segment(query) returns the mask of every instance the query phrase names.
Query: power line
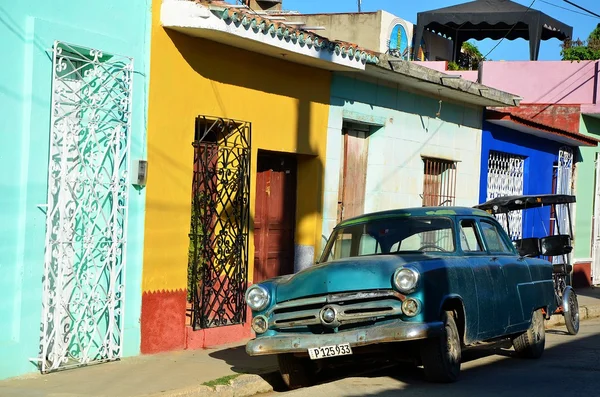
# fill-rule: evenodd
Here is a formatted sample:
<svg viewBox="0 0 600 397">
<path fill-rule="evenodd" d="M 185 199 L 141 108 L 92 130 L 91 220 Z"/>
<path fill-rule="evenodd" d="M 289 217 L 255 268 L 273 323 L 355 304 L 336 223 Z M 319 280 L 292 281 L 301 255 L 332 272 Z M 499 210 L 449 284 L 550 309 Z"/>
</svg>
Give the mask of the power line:
<svg viewBox="0 0 600 397">
<path fill-rule="evenodd" d="M 587 13 L 582 12 L 578 11 L 565 7 L 543 0 L 538 0 L 541 2 L 552 6 L 558 8 L 569 11 L 574 13 L 592 18 L 596 18 L 594 16 Z"/>
<path fill-rule="evenodd" d="M 503 42 L 508 36 L 516 26 L 518 23 L 517 21 L 510 29 L 502 39 L 482 58 L 484 60 Z M 532 7 L 536 1 L 537 0 L 533 0 L 529 6 L 525 11 L 523 14 L 524 15 L 531 10 Z M 566 1 L 568 0 L 563 0 Z"/>
<path fill-rule="evenodd" d="M 600 18 L 600 15 L 593 12 L 587 9 L 572 2 L 568 0 L 562 0 L 569 4 L 586 12 L 599 18 Z"/>
</svg>

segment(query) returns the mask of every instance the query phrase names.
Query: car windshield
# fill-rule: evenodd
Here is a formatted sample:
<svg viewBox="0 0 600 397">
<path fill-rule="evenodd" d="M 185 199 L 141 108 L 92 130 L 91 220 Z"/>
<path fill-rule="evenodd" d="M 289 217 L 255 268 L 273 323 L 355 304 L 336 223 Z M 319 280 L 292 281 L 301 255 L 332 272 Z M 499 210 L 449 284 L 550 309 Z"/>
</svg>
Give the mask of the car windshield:
<svg viewBox="0 0 600 397">
<path fill-rule="evenodd" d="M 336 229 L 333 233 L 323 253 L 321 263 L 337 259 L 361 256 L 396 253 L 421 252 L 453 252 L 455 249 L 453 229 L 453 223 L 449 218 L 439 217 L 412 217 L 385 219 L 379 219 Z"/>
</svg>

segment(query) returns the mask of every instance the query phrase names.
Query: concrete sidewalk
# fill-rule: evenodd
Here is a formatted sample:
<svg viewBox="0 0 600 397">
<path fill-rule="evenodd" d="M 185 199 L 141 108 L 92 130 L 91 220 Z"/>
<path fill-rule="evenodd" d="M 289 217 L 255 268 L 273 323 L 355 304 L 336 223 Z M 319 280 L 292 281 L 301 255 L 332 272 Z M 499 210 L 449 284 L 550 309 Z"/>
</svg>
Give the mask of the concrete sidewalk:
<svg viewBox="0 0 600 397">
<path fill-rule="evenodd" d="M 176 352 L 127 358 L 120 361 L 102 364 L 45 375 L 34 374 L 29 376 L 0 381 L 0 397 L 98 397 L 102 396 L 119 397 L 189 397 L 214 395 L 209 388 L 199 386 L 206 382 L 231 375 L 240 374 L 266 375 L 278 371 L 274 356 L 256 357 L 252 358 L 246 355 L 244 344 L 235 344 L 212 349 Z M 594 317 L 600 317 L 600 287 L 577 290 L 582 320 Z M 245 394 L 241 390 L 245 387 L 253 390 L 257 385 L 268 388 L 269 384 L 257 376 L 247 376 L 233 381 L 234 386 L 217 395 L 252 395 L 252 390 Z M 546 325 L 560 327 L 562 316 L 554 316 Z"/>
<path fill-rule="evenodd" d="M 189 390 L 209 381 L 235 374 L 265 374 L 277 371 L 276 361 L 272 356 L 252 358 L 246 355 L 244 343 L 211 349 L 182 351 L 128 358 L 118 361 L 44 375 L 37 374 L 0 381 L 0 396 L 5 397 L 98 397 L 102 396 L 113 397 L 169 396 L 194 395 L 201 396 L 205 393 L 190 394 Z"/>
</svg>

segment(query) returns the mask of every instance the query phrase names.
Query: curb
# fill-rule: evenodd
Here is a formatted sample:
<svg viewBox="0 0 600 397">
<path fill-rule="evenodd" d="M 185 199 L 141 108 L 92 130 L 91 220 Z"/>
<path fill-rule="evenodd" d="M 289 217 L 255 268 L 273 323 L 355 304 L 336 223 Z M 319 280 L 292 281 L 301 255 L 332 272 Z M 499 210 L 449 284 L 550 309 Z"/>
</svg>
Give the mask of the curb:
<svg viewBox="0 0 600 397">
<path fill-rule="evenodd" d="M 273 391 L 273 387 L 259 375 L 255 375 L 243 374 L 231 380 L 228 385 L 218 385 L 213 388 L 205 385 L 196 386 L 184 389 L 172 390 L 155 393 L 145 397 L 204 397 L 208 396 L 221 397 L 248 397 Z"/>
<path fill-rule="evenodd" d="M 592 305 L 588 306 L 582 306 L 579 308 L 580 320 L 581 321 L 588 319 L 600 317 L 600 305 Z M 549 328 L 557 326 L 564 325 L 565 324 L 563 315 L 554 315 L 548 320 L 546 320 L 546 328 Z"/>
</svg>

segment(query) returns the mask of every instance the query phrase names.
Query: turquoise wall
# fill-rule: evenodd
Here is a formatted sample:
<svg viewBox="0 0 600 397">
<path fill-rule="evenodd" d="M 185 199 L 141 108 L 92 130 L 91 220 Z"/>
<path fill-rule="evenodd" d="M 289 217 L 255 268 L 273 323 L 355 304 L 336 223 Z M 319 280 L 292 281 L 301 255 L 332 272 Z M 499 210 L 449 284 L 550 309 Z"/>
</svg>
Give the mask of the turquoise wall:
<svg viewBox="0 0 600 397">
<path fill-rule="evenodd" d="M 575 234 L 574 251 L 573 255 L 575 261 L 585 261 L 592 257 L 591 249 L 592 247 L 592 228 L 594 207 L 595 167 L 596 156 L 599 151 L 599 147 L 580 147 L 581 160 L 576 166 L 576 195 Z M 600 140 L 600 119 L 582 115 L 580 125 L 580 132 L 584 134 Z"/>
<path fill-rule="evenodd" d="M 482 108 L 443 100 L 440 108 L 439 100 L 405 91 L 398 85 L 334 74 L 332 82 L 326 157 L 323 223 L 323 239 L 327 239 L 336 222 L 338 207 L 338 192 L 342 154 L 342 130 L 344 122 L 358 123 L 368 125 L 370 129 L 364 212 L 368 212 L 405 207 L 420 207 L 422 203 L 424 164 L 421 157 L 432 157 L 457 161 L 456 205 L 472 206 L 478 204 L 481 143 Z"/>
<path fill-rule="evenodd" d="M 42 280 L 44 261 L 45 215 L 39 205 L 46 204 L 49 142 L 50 106 L 53 42 L 57 40 L 134 58 L 131 159 L 145 158 L 150 16 L 150 0 L 131 1 L 111 0 L 98 1 L 34 0 L 30 1 L 5 1 L 0 3 L 0 35 L 4 56 L 0 66 L 0 192 L 0 270 L 0 379 L 35 371 L 36 367 L 29 359 L 38 357 L 42 295 Z M 139 353 L 143 232 L 145 193 L 134 190 L 130 185 L 124 342 L 124 355 L 135 355 Z"/>
</svg>

